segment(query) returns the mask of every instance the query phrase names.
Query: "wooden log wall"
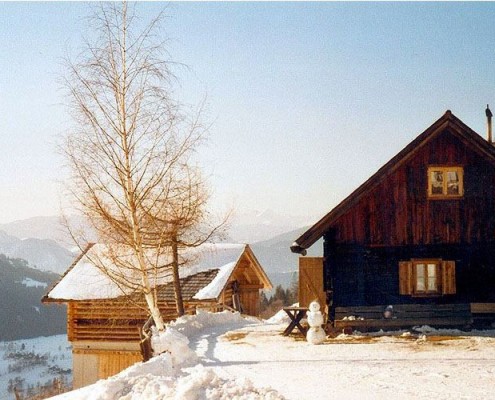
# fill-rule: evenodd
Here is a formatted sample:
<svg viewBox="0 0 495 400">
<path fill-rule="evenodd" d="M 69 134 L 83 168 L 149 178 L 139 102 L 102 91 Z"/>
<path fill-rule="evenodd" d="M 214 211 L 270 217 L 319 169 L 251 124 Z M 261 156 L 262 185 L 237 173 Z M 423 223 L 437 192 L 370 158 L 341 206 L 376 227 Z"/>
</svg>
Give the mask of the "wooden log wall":
<svg viewBox="0 0 495 400">
<path fill-rule="evenodd" d="M 149 316 L 144 301 L 136 303 L 121 298 L 112 300 L 86 301 L 77 301 L 69 302 L 68 313 L 68 337 L 70 341 L 139 341 L 139 330 L 147 320 Z M 249 259 L 244 256 L 239 262 L 220 296 L 219 301 L 213 300 L 185 300 L 184 305 L 186 314 L 194 314 L 197 308 L 214 312 L 223 310 L 222 303 L 229 307 L 233 307 L 233 299 L 232 282 L 237 281 L 240 288 L 239 294 L 244 313 L 255 316 L 259 315 L 260 291 L 263 285 L 253 268 Z M 175 303 L 170 303 L 169 299 L 164 296 L 158 304 L 165 322 L 171 321 L 177 318 Z"/>
<path fill-rule="evenodd" d="M 482 244 L 470 245 L 447 244 L 441 245 L 386 247 L 369 247 L 354 245 L 332 245 L 325 243 L 325 265 L 326 275 L 330 280 L 327 284 L 329 290 L 333 290 L 333 306 L 360 306 L 386 304 L 410 304 L 435 303 L 439 304 L 462 303 L 486 303 L 495 302 L 495 246 L 486 246 Z M 399 295 L 399 262 L 414 258 L 441 259 L 455 261 L 456 293 L 452 294 L 425 298 Z"/>
<path fill-rule="evenodd" d="M 381 183 L 351 206 L 329 229 L 334 232 L 334 240 L 338 243 L 355 243 L 380 246 L 395 246 L 415 244 L 458 243 L 472 243 L 493 242 L 495 238 L 495 167 L 446 130 L 417 153 L 415 156 L 384 177 Z M 428 184 L 427 169 L 429 165 L 460 166 L 464 168 L 464 195 L 461 199 L 441 200 L 428 199 Z"/>
<path fill-rule="evenodd" d="M 81 341 L 85 340 L 100 341 L 140 341 L 139 330 L 148 319 L 148 313 L 143 304 L 141 306 L 123 301 L 104 301 L 88 301 L 70 302 L 68 309 L 68 337 L 69 341 Z M 194 314 L 197 308 L 212 310 L 218 309 L 218 304 L 214 302 L 185 302 L 185 314 Z M 165 322 L 171 321 L 177 318 L 175 304 L 162 304 L 159 305 Z"/>
</svg>

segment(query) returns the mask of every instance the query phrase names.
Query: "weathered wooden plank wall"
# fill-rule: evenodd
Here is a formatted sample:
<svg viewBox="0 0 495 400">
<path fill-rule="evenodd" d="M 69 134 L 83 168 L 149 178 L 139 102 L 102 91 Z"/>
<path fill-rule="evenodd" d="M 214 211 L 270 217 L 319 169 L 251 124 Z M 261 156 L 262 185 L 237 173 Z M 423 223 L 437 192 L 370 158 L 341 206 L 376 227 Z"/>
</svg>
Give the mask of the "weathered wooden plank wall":
<svg viewBox="0 0 495 400">
<path fill-rule="evenodd" d="M 417 153 L 414 157 L 387 176 L 374 190 L 364 196 L 334 223 L 330 228 L 335 230 L 335 243 L 356 243 L 381 246 L 394 246 L 411 244 L 460 243 L 474 243 L 494 241 L 495 225 L 495 168 L 449 132 L 444 132 Z M 462 199 L 446 200 L 432 200 L 427 197 L 427 165 L 452 165 L 464 167 L 464 195 Z"/>
<path fill-rule="evenodd" d="M 331 288 L 333 292 L 333 306 L 351 306 L 384 304 L 463 303 L 482 303 L 495 302 L 495 246 L 491 248 L 480 244 L 473 245 L 443 244 L 441 245 L 385 247 L 378 247 L 374 248 L 354 245 L 333 247 L 326 257 L 326 264 L 332 268 Z M 456 293 L 452 295 L 448 295 L 426 298 L 399 295 L 399 261 L 412 258 L 441 258 L 455 261 Z"/>
<path fill-rule="evenodd" d="M 148 313 L 143 304 L 139 306 L 135 304 L 123 301 L 107 300 L 101 300 L 99 301 L 82 301 L 69 303 L 68 326 L 68 340 L 73 341 L 91 340 L 98 341 L 140 341 L 139 330 L 144 324 L 148 318 Z M 216 310 L 218 306 L 216 302 L 212 301 L 208 302 L 195 301 L 195 302 L 185 302 L 185 310 L 186 314 L 194 314 L 197 308 Z M 161 303 L 159 306 L 165 322 L 171 321 L 177 317 L 175 305 Z"/>
</svg>

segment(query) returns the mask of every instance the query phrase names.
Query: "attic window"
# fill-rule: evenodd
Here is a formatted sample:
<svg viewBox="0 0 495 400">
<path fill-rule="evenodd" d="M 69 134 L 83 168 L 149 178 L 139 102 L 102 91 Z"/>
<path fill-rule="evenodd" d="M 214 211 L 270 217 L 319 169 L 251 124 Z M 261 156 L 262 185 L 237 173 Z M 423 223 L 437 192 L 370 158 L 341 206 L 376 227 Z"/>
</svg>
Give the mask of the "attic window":
<svg viewBox="0 0 495 400">
<path fill-rule="evenodd" d="M 462 197 L 464 193 L 463 180 L 463 167 L 439 167 L 428 167 L 428 197 L 431 199 L 443 199 L 458 198 Z"/>
</svg>

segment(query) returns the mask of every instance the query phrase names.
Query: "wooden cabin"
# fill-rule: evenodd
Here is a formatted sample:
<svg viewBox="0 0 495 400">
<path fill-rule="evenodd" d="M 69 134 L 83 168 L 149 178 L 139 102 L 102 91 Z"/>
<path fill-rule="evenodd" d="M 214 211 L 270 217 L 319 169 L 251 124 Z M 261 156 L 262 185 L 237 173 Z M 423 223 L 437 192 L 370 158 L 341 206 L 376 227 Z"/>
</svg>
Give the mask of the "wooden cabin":
<svg viewBox="0 0 495 400">
<path fill-rule="evenodd" d="M 68 338 L 72 345 L 73 361 L 73 387 L 78 388 L 108 377 L 143 359 L 140 350 L 140 335 L 139 331 L 148 319 L 149 315 L 142 296 L 130 295 L 124 296 L 119 288 L 91 262 L 91 252 L 96 252 L 99 245 L 89 245 L 62 277 L 48 292 L 41 301 L 45 303 L 64 303 L 68 304 L 67 321 Z M 260 297 L 260 289 L 272 289 L 270 281 L 248 245 L 229 244 L 203 245 L 192 266 L 181 268 L 180 278 L 185 309 L 186 314 L 193 314 L 199 309 L 215 312 L 227 309 L 232 310 L 240 305 L 242 313 L 255 316 L 259 315 Z M 177 319 L 172 281 L 157 285 L 159 307 L 166 322 Z"/>
<path fill-rule="evenodd" d="M 427 324 L 435 326 L 469 326 L 475 323 L 489 325 L 495 320 L 495 146 L 472 130 L 449 111 L 435 122 L 318 222 L 299 237 L 290 248 L 294 253 L 302 253 L 319 239 L 323 238 L 323 258 L 315 259 L 300 258 L 301 281 L 303 286 L 312 280 L 307 276 L 319 274 L 321 283 L 315 282 L 309 297 L 317 298 L 325 294 L 335 327 L 373 328 L 408 326 Z M 384 312 L 387 305 L 392 305 L 392 312 L 385 316 Z"/>
</svg>

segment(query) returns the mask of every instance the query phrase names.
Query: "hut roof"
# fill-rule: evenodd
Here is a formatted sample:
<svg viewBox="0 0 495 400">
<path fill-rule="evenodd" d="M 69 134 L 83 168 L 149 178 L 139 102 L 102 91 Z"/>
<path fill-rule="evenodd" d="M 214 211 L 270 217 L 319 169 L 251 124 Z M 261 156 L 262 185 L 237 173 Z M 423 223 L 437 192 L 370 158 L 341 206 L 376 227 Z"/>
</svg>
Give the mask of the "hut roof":
<svg viewBox="0 0 495 400">
<path fill-rule="evenodd" d="M 482 157 L 495 164 L 495 147 L 466 125 L 448 109 L 441 117 L 422 133 L 417 137 L 373 175 L 326 215 L 294 241 L 291 247 L 292 252 L 297 253 L 302 253 L 324 235 L 332 224 L 340 217 L 348 211 L 364 196 L 377 186 L 380 182 L 413 157 L 419 150 L 433 139 L 446 130 L 450 132 L 475 151 Z"/>
<path fill-rule="evenodd" d="M 184 256 L 194 260 L 188 265 L 179 269 L 184 301 L 193 299 L 200 300 L 215 299 L 219 296 L 242 257 L 248 257 L 255 271 L 266 288 L 271 288 L 271 283 L 248 245 L 240 244 L 206 244 L 189 252 Z M 133 288 L 122 288 L 116 283 L 96 265 L 95 259 L 111 272 L 115 267 L 109 258 L 104 256 L 106 247 L 100 244 L 89 245 L 75 261 L 57 283 L 53 286 L 43 298 L 42 302 L 62 302 L 87 300 L 112 299 L 125 295 L 133 294 Z M 167 272 L 158 277 L 156 283 L 160 299 L 167 301 L 173 301 L 173 287 L 171 274 Z M 161 260 L 163 266 L 168 260 Z"/>
</svg>

